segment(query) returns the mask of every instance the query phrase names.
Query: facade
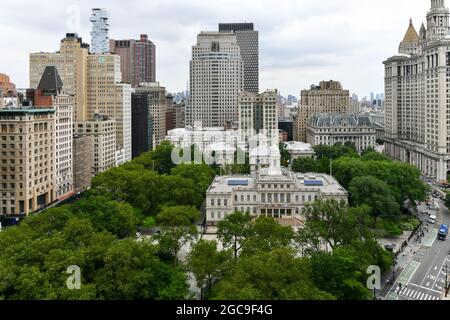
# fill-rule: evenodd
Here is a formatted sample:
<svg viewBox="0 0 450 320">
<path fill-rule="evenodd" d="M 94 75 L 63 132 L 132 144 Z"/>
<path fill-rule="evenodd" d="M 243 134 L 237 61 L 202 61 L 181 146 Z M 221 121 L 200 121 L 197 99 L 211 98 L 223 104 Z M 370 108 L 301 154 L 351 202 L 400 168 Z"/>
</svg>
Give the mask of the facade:
<svg viewBox="0 0 450 320">
<path fill-rule="evenodd" d="M 169 95 L 166 96 L 166 102 L 167 106 L 166 113 L 166 126 L 165 124 L 166 136 L 168 132 L 168 131 L 172 130 L 178 127 L 176 126 L 177 122 L 176 116 L 176 110 L 174 106 L 173 96 L 169 94 Z"/>
<path fill-rule="evenodd" d="M 312 145 L 325 145 L 332 146 L 336 144 L 341 144 L 343 145 L 348 142 L 355 144 L 357 151 L 361 152 L 368 148 L 375 148 L 376 144 L 376 132 L 374 124 L 369 116 L 354 114 L 316 114 L 311 118 L 307 128 L 307 142 Z"/>
<path fill-rule="evenodd" d="M 74 122 L 74 134 L 78 134 L 80 136 L 88 136 L 92 137 L 92 175 L 94 176 L 116 166 L 116 125 L 115 120 L 110 120 L 106 117 L 97 115 L 96 120 L 90 121 Z"/>
<path fill-rule="evenodd" d="M 94 120 L 96 115 L 103 115 L 111 119 L 115 120 L 117 137 L 116 138 L 117 146 L 116 150 L 123 155 L 122 163 L 131 160 L 132 156 L 132 152 L 131 111 L 131 85 L 122 83 L 121 69 L 120 64 L 120 56 L 109 54 L 103 54 L 99 55 L 89 55 L 88 58 L 87 113 L 89 122 Z"/>
<path fill-rule="evenodd" d="M 183 102 L 181 103 L 175 103 L 173 106 L 173 107 L 175 111 L 175 115 L 176 119 L 175 124 L 175 128 L 184 128 L 185 126 L 185 103 Z"/>
<path fill-rule="evenodd" d="M 264 133 L 270 137 L 276 137 L 278 134 L 278 117 L 276 105 L 276 101 L 278 93 L 277 90 L 268 90 L 261 94 L 256 94 L 249 92 L 243 92 L 239 95 L 238 102 L 239 124 L 239 129 L 241 133 L 241 141 L 248 143 L 250 138 L 259 133 Z"/>
<path fill-rule="evenodd" d="M 94 171 L 93 162 L 93 158 L 94 154 L 93 149 L 93 136 L 74 134 L 73 137 L 73 166 L 74 188 L 74 192 L 82 192 L 88 189 L 91 185 L 92 175 Z"/>
<path fill-rule="evenodd" d="M 448 120 L 450 116 L 450 102 L 448 95 L 450 76 L 450 51 L 449 22 L 450 13 L 443 0 L 431 0 L 431 7 L 426 16 L 428 26 L 422 25 L 418 35 L 415 30 L 411 20 L 406 34 L 399 47 L 398 54 L 384 61 L 385 71 L 385 153 L 392 158 L 415 165 L 424 175 L 435 178 L 440 181 L 447 180 L 447 173 L 449 169 L 450 151 L 450 141 Z"/>
<path fill-rule="evenodd" d="M 279 119 L 278 122 L 278 128 L 281 133 L 283 133 L 283 137 L 285 136 L 286 139 L 285 140 L 283 139 L 284 142 L 293 141 L 293 121 L 290 119 Z"/>
<path fill-rule="evenodd" d="M 303 90 L 301 93 L 301 105 L 298 110 L 298 114 L 295 119 L 297 132 L 295 134 L 295 141 L 306 141 L 306 127 L 311 117 L 312 116 L 317 113 L 350 113 L 350 93 L 348 90 L 344 90 L 340 82 L 330 80 L 332 81 L 321 81 L 318 87 L 314 85 L 308 90 Z"/>
<path fill-rule="evenodd" d="M 165 87 L 162 87 L 159 82 L 154 82 L 150 83 L 141 83 L 139 87 L 135 88 L 135 92 L 139 94 L 146 94 L 148 97 L 149 109 L 150 109 L 152 125 L 152 145 L 153 143 L 152 150 L 161 144 L 164 140 L 166 136 L 166 116 L 167 108 L 166 91 Z"/>
<path fill-rule="evenodd" d="M 186 110 L 186 125 L 194 125 L 194 122 L 201 121 L 203 127 L 224 127 L 231 123 L 236 123 L 238 120 L 238 111 L 237 106 L 239 93 L 244 89 L 244 68 L 239 46 L 236 37 L 235 33 L 217 32 L 201 32 L 197 38 L 197 43 L 192 49 L 192 59 L 190 63 L 190 94 Z"/>
<path fill-rule="evenodd" d="M 73 134 L 73 97 L 67 94 L 62 91 L 63 84 L 55 66 L 47 66 L 35 91 L 34 100 L 34 104 L 40 108 L 51 108 L 55 109 L 55 151 L 54 156 L 55 170 L 54 174 L 55 184 L 54 188 L 57 200 L 61 199 L 73 191 L 73 164 L 72 160 Z"/>
<path fill-rule="evenodd" d="M 110 51 L 120 56 L 121 58 L 121 64 L 122 78 L 123 82 L 131 84 L 133 87 L 137 87 L 142 82 L 156 82 L 156 48 L 153 42 L 149 41 L 147 35 L 142 34 L 139 40 L 130 39 L 126 40 L 110 40 Z"/>
<path fill-rule="evenodd" d="M 152 118 L 148 100 L 148 94 L 144 93 L 133 93 L 132 96 L 132 157 L 133 159 L 141 155 L 141 154 L 152 150 L 153 144 L 153 135 Z"/>
<path fill-rule="evenodd" d="M 289 142 L 286 142 L 285 145 L 286 149 L 288 150 L 291 155 L 291 162 L 298 158 L 305 157 L 315 157 L 315 152 L 311 145 L 306 143 L 300 142 L 293 141 Z"/>
<path fill-rule="evenodd" d="M 236 36 L 237 42 L 239 46 L 244 66 L 244 90 L 250 92 L 257 94 L 259 93 L 259 32 L 254 30 L 254 23 L 221 23 L 219 26 L 219 32 L 233 32 Z"/>
<path fill-rule="evenodd" d="M 250 213 L 253 217 L 266 216 L 276 218 L 280 223 L 298 227 L 302 227 L 305 221 L 304 210 L 306 204 L 311 203 L 318 199 L 332 199 L 348 201 L 348 193 L 333 177 L 321 174 L 298 174 L 288 171 L 282 171 L 280 167 L 280 158 L 279 154 L 274 154 L 268 169 L 261 169 L 249 176 L 217 176 L 207 191 L 206 198 L 206 220 L 207 226 L 215 226 L 228 215 L 238 211 Z"/>
<path fill-rule="evenodd" d="M 110 14 L 104 9 L 94 8 L 91 15 L 90 20 L 92 24 L 91 37 L 91 53 L 96 54 L 100 54 L 109 53 L 109 21 Z"/>
<path fill-rule="evenodd" d="M 89 46 L 81 41 L 83 40 L 74 33 L 68 33 L 61 42 L 59 51 L 54 53 L 44 53 L 42 52 L 30 54 L 30 88 L 36 89 L 44 71 L 47 66 L 55 66 L 62 81 L 63 85 L 63 90 L 68 94 L 74 96 L 74 110 L 73 119 L 79 121 L 88 120 L 87 109 L 87 85 L 88 81 L 87 66 L 87 57 L 89 50 Z"/>
<path fill-rule="evenodd" d="M 29 214 L 55 201 L 54 177 L 55 171 L 54 155 L 55 149 L 55 110 L 43 108 L 19 108 L 14 110 L 6 109 L 0 109 L 0 132 L 1 136 L 0 163 L 1 170 L 0 175 L 0 215 L 12 215 Z"/>
</svg>

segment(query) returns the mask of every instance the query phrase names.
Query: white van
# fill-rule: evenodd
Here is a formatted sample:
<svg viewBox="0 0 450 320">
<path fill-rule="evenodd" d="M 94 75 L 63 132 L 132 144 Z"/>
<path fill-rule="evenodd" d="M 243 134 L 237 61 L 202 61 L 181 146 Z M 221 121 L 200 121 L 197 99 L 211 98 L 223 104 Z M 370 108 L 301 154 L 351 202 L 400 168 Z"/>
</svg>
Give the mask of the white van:
<svg viewBox="0 0 450 320">
<path fill-rule="evenodd" d="M 430 215 L 428 221 L 428 223 L 433 224 L 437 223 L 436 222 L 436 218 L 437 219 L 436 215 Z"/>
</svg>

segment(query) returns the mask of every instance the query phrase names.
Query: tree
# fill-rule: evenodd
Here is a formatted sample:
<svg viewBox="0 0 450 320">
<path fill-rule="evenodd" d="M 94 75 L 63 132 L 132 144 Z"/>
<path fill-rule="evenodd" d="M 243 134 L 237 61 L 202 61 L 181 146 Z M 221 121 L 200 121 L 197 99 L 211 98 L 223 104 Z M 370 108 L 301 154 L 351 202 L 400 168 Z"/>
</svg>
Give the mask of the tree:
<svg viewBox="0 0 450 320">
<path fill-rule="evenodd" d="M 157 224 L 162 228 L 162 232 L 158 237 L 162 251 L 171 254 L 174 260 L 174 264 L 178 265 L 178 255 L 182 247 L 194 238 L 197 233 L 197 228 L 194 223 L 199 219 L 199 212 L 195 207 L 177 206 L 173 207 L 165 207 L 156 217 Z"/>
<path fill-rule="evenodd" d="M 136 233 L 136 227 L 143 218 L 143 216 L 139 210 L 134 208 L 130 204 L 114 201 L 102 196 L 90 196 L 79 201 L 73 205 L 73 209 L 76 215 L 90 219 L 97 231 L 108 231 L 116 235 L 122 239 L 127 237 Z"/>
<path fill-rule="evenodd" d="M 151 245 L 130 240 L 124 240 L 113 244 L 106 253 L 103 259 L 104 266 L 97 273 L 95 279 L 100 297 L 107 300 L 116 299 L 126 300 L 149 299 L 182 299 L 186 298 L 188 291 L 187 279 L 185 275 L 180 277 L 180 271 L 169 266 L 160 261 L 156 255 L 156 251 Z M 169 292 L 174 295 L 168 297 Z M 174 285 L 177 290 L 172 290 Z"/>
<path fill-rule="evenodd" d="M 285 248 L 279 248 L 269 252 L 259 251 L 253 255 L 246 255 L 239 258 L 238 260 L 226 274 L 215 286 L 213 292 L 213 298 L 220 300 L 334 300 L 335 298 L 330 294 L 319 290 L 311 280 L 311 269 L 308 260 L 296 257 L 293 250 Z"/>
<path fill-rule="evenodd" d="M 448 192 L 446 193 L 445 204 L 448 209 L 449 207 L 450 209 L 450 192 Z"/>
<path fill-rule="evenodd" d="M 350 184 L 349 188 L 352 204 L 356 206 L 367 204 L 372 210 L 372 214 L 375 216 L 389 216 L 391 217 L 400 215 L 400 206 L 396 197 L 398 197 L 390 187 L 388 184 L 372 176 L 355 177 Z"/>
<path fill-rule="evenodd" d="M 282 166 L 287 167 L 289 167 L 289 163 L 291 162 L 291 154 L 287 149 L 285 144 L 283 143 L 279 143 L 279 148 L 281 156 L 281 162 Z"/>
<path fill-rule="evenodd" d="M 284 227 L 272 218 L 262 216 L 258 218 L 251 224 L 245 237 L 242 241 L 242 254 L 251 255 L 258 251 L 268 252 L 278 248 L 286 247 L 290 246 L 293 238 L 293 231 L 291 227 Z"/>
<path fill-rule="evenodd" d="M 209 166 L 205 164 L 181 164 L 171 170 L 171 176 L 177 176 L 192 180 L 194 182 L 196 193 L 204 196 L 207 190 L 211 184 L 215 176 L 215 171 Z"/>
<path fill-rule="evenodd" d="M 218 227 L 218 231 L 217 233 L 218 237 L 223 243 L 225 247 L 232 247 L 233 249 L 235 259 L 237 259 L 238 253 L 241 249 L 240 245 L 247 235 L 249 231 L 250 225 L 252 219 L 249 213 L 235 212 L 219 222 Z"/>
<path fill-rule="evenodd" d="M 213 241 L 199 240 L 193 247 L 188 260 L 189 268 L 195 276 L 199 287 L 202 288 L 207 286 L 210 294 L 214 282 L 222 277 L 227 267 L 232 255 L 230 251 L 217 251 L 217 242 Z"/>
<path fill-rule="evenodd" d="M 360 235 L 355 232 L 353 217 L 350 216 L 347 204 L 343 201 L 339 202 L 333 199 L 329 200 L 318 200 L 312 204 L 308 204 L 305 209 L 306 220 L 306 228 L 310 229 L 309 233 L 324 240 L 332 249 L 338 246 L 348 244 L 359 237 Z"/>
<path fill-rule="evenodd" d="M 359 240 L 354 242 L 350 245 L 342 246 L 335 249 L 332 253 L 320 252 L 314 253 L 311 258 L 312 268 L 312 278 L 316 286 L 320 289 L 334 295 L 340 300 L 367 300 L 371 298 L 372 294 L 365 286 L 368 275 L 366 272 L 368 266 L 373 265 L 379 266 L 383 272 L 389 267 L 389 263 L 392 263 L 392 256 L 380 247 L 376 240 L 368 239 L 363 241 Z"/>
<path fill-rule="evenodd" d="M 292 169 L 294 172 L 305 173 L 316 172 L 317 165 L 317 161 L 314 158 L 310 157 L 299 157 L 294 160 L 292 164 Z"/>
</svg>

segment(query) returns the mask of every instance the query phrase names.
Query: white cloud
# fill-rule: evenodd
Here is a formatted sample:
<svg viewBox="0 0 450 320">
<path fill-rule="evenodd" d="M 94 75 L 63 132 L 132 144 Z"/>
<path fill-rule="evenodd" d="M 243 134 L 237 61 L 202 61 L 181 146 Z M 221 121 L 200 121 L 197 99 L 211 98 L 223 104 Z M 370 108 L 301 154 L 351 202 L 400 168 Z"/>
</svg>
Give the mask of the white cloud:
<svg viewBox="0 0 450 320">
<path fill-rule="evenodd" d="M 313 83 L 328 79 L 340 80 L 346 88 L 361 95 L 383 91 L 383 60 L 396 53 L 398 45 L 407 29 L 409 18 L 412 17 L 418 30 L 430 6 L 430 0 L 276 0 L 224 0 L 220 1 L 204 0 L 138 0 L 116 1 L 107 0 L 89 1 L 66 0 L 38 2 L 29 0 L 18 0 L 8 3 L 8 9 L 0 12 L 0 32 L 3 36 L 0 45 L 0 71 L 8 74 L 21 87 L 28 86 L 28 53 L 39 51 L 54 51 L 58 49 L 60 40 L 68 30 L 69 18 L 66 11 L 74 4 L 80 8 L 81 20 L 79 32 L 86 42 L 90 42 L 89 29 L 89 15 L 92 7 L 105 7 L 111 12 L 111 38 L 138 38 L 140 33 L 146 33 L 157 46 L 157 78 L 170 91 L 184 90 L 188 79 L 191 47 L 195 43 L 197 34 L 202 30 L 216 30 L 218 22 L 253 22 L 260 33 L 260 60 L 261 90 L 268 88 L 277 88 L 284 94 L 299 94 L 300 90 L 307 88 Z"/>
</svg>

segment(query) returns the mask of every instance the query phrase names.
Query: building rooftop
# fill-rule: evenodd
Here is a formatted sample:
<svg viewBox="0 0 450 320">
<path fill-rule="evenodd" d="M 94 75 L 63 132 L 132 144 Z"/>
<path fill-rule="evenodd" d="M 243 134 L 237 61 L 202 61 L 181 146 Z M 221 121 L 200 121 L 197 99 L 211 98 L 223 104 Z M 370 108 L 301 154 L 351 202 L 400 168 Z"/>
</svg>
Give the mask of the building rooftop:
<svg viewBox="0 0 450 320">
<path fill-rule="evenodd" d="M 285 145 L 287 150 L 291 152 L 314 152 L 312 147 L 311 144 L 300 142 L 293 141 L 291 142 L 286 142 Z"/>
<path fill-rule="evenodd" d="M 0 113 L 54 113 L 55 111 L 55 109 L 51 108 L 39 108 L 33 107 L 29 108 L 21 107 L 19 108 L 6 108 L 0 109 Z"/>
<path fill-rule="evenodd" d="M 259 174 L 253 175 L 219 176 L 216 177 L 207 192 L 210 193 L 230 193 L 234 190 L 255 190 L 258 183 L 259 184 L 277 184 L 279 183 L 292 185 L 296 190 L 307 191 L 318 191 L 318 188 L 322 194 L 329 195 L 346 195 L 347 191 L 339 184 L 335 178 L 328 175 L 315 173 L 294 173 L 287 170 L 284 170 L 282 175 L 272 176 L 267 174 L 267 169 L 261 169 Z M 293 191 L 292 186 L 291 189 L 281 189 L 284 190 L 289 190 Z M 265 189 L 261 190 L 269 191 Z"/>
<path fill-rule="evenodd" d="M 317 114 L 312 117 L 310 121 L 310 125 L 316 127 L 373 127 L 373 123 L 371 117 L 367 115 L 355 114 L 338 114 L 331 113 L 327 114 Z"/>
</svg>

